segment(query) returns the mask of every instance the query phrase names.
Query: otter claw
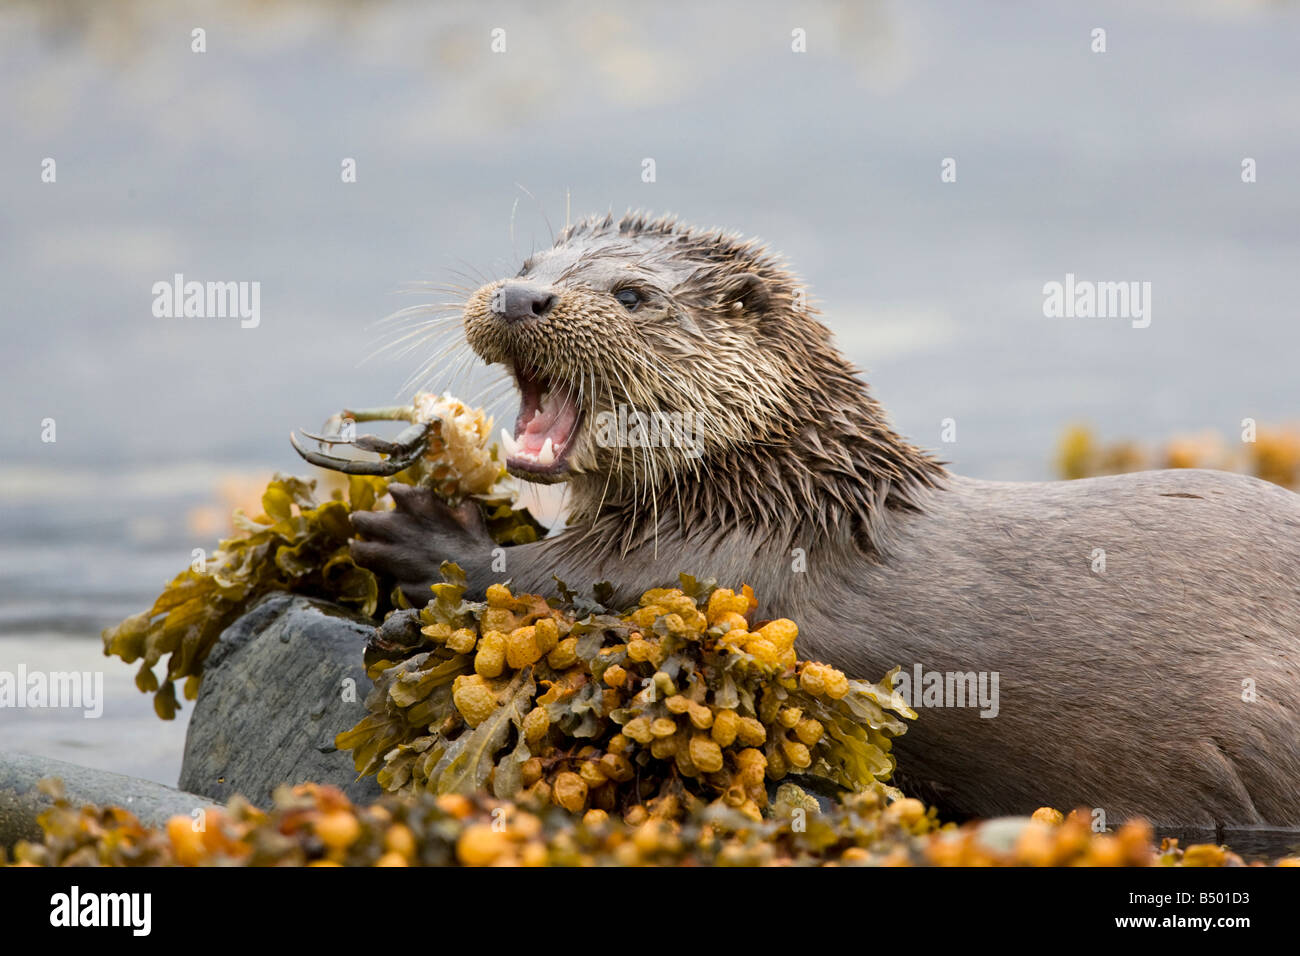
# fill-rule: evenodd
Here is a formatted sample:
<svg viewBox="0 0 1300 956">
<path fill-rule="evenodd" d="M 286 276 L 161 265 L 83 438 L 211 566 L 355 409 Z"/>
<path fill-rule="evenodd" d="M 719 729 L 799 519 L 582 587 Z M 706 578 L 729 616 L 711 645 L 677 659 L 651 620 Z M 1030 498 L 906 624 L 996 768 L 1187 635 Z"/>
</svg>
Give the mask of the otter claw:
<svg viewBox="0 0 1300 956">
<path fill-rule="evenodd" d="M 291 444 L 303 459 L 314 465 L 352 475 L 390 476 L 411 467 L 423 456 L 428 447 L 430 426 L 426 424 L 417 424 L 404 429 L 392 442 L 372 435 L 364 435 L 354 439 L 346 439 L 336 436 L 321 436 L 303 431 L 304 436 L 323 444 L 350 444 L 363 450 L 389 455 L 387 459 L 375 461 L 345 458 L 305 449 L 294 433 L 290 433 Z"/>
</svg>

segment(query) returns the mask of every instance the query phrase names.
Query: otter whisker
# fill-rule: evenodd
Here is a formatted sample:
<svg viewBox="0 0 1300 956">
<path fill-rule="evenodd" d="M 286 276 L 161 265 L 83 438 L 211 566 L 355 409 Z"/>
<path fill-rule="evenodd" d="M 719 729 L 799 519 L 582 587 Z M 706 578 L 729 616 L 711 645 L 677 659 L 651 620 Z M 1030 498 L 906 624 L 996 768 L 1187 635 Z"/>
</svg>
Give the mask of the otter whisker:
<svg viewBox="0 0 1300 956">
<path fill-rule="evenodd" d="M 464 307 L 464 300 L 436 302 L 422 302 L 418 304 L 402 307 L 372 323 L 373 326 L 383 326 L 403 319 L 413 315 L 420 315 L 435 314 L 443 312 L 461 312 Z"/>
<path fill-rule="evenodd" d="M 411 373 L 403 384 L 403 388 L 410 386 L 427 374 L 442 365 L 449 365 L 458 359 L 461 350 L 469 350 L 468 344 L 461 337 L 451 340 L 439 350 L 435 352 Z"/>
<path fill-rule="evenodd" d="M 690 393 L 685 381 L 678 381 L 678 376 L 670 371 L 660 358 L 648 350 L 637 355 L 638 360 L 646 364 L 648 368 L 662 375 L 669 385 L 684 393 Z M 703 418 L 703 428 L 711 434 L 728 434 L 732 432 L 723 430 L 707 410 L 689 409 L 694 418 L 695 441 L 699 441 L 700 422 Z M 685 460 L 693 475 L 698 476 L 702 465 L 706 473 L 711 475 L 711 468 L 702 454 L 695 457 L 684 454 L 677 457 Z M 674 482 L 680 506 L 680 488 L 677 484 L 678 480 L 678 468 L 671 468 L 670 472 Z M 668 392 L 664 389 L 661 394 Z"/>
<path fill-rule="evenodd" d="M 421 308 L 417 310 L 404 310 L 405 314 L 400 315 L 398 321 L 387 322 L 383 320 L 368 327 L 377 332 L 377 337 L 381 340 L 402 335 L 409 331 L 424 328 L 437 328 L 454 326 L 464 321 L 459 310 L 448 310 L 436 311 L 431 309 Z"/>
<path fill-rule="evenodd" d="M 467 299 L 479 286 L 431 280 L 412 280 L 403 283 L 398 290 L 399 294 L 426 294 L 434 292 L 460 296 Z"/>
<path fill-rule="evenodd" d="M 441 330 L 458 328 L 462 324 L 463 320 L 460 314 L 418 316 L 409 317 L 401 323 L 382 329 L 380 337 L 398 338 L 412 331 L 435 329 Z"/>
<path fill-rule="evenodd" d="M 461 340 L 451 343 L 420 366 L 403 382 L 399 389 L 399 394 L 405 394 L 412 390 L 417 391 L 426 390 L 433 380 L 441 371 L 454 365 L 463 359 L 463 353 L 468 354 L 472 360 L 472 352 L 469 351 L 466 343 Z M 445 385 L 437 391 L 452 391 L 451 385 Z"/>
<path fill-rule="evenodd" d="M 461 270 L 448 268 L 446 271 L 467 281 L 476 283 L 476 287 L 479 287 L 490 284 L 496 280 L 485 274 L 480 270 L 463 259 L 457 259 L 457 262 L 466 269 L 470 270 L 472 274 L 468 274 Z"/>
<path fill-rule="evenodd" d="M 436 315 L 431 314 L 407 316 L 401 322 L 379 328 L 379 338 L 394 338 L 402 336 L 409 332 L 423 329 L 456 327 L 463 321 L 462 317 L 458 314 Z"/>
<path fill-rule="evenodd" d="M 541 214 L 548 230 L 550 244 L 554 245 L 556 239 L 554 230 L 544 207 L 532 192 L 517 181 L 514 185 L 528 196 L 537 206 L 538 210 Z M 513 235 L 513 210 L 511 223 Z"/>
<path fill-rule="evenodd" d="M 470 351 L 466 351 L 460 360 L 450 378 L 447 389 L 453 393 L 457 392 L 460 388 L 460 383 L 472 372 L 478 358 Z M 426 381 L 426 387 L 430 383 Z"/>
<path fill-rule="evenodd" d="M 459 304 L 446 303 L 442 304 L 422 304 L 401 309 L 371 326 L 381 329 L 380 342 L 371 353 L 364 358 L 364 363 L 387 353 L 398 359 L 443 332 L 464 323 Z"/>
<path fill-rule="evenodd" d="M 495 377 L 491 379 L 482 386 L 471 404 L 482 404 L 488 401 L 490 395 L 492 401 L 500 401 L 514 385 L 512 377 L 500 371 Z"/>
<path fill-rule="evenodd" d="M 381 342 L 392 341 L 401 341 L 410 333 L 422 330 L 453 328 L 464 321 L 459 312 L 438 313 L 430 312 L 411 312 L 396 323 L 369 326 L 377 332 L 376 338 Z"/>
<path fill-rule="evenodd" d="M 593 529 L 596 519 L 602 512 L 611 481 L 616 471 L 621 475 L 623 450 L 622 444 L 618 443 L 616 460 L 614 466 L 608 470 L 605 484 L 599 504 L 593 515 Z M 609 402 L 611 410 L 615 407 L 613 392 L 607 377 L 604 381 L 609 398 Z"/>
<path fill-rule="evenodd" d="M 628 456 L 632 470 L 633 496 L 634 502 L 639 502 L 638 483 L 637 453 L 635 449 L 628 448 Z M 617 381 L 617 385 L 622 392 L 630 414 L 635 406 L 627 392 L 626 386 L 617 368 L 611 368 L 610 372 Z M 618 435 L 616 441 L 619 452 L 620 462 L 626 442 L 622 440 L 624 436 Z M 611 408 L 616 410 L 617 406 L 611 391 Z"/>
<path fill-rule="evenodd" d="M 388 341 L 375 348 L 363 361 L 368 361 L 391 352 L 392 358 L 401 358 L 448 331 L 449 326 L 444 323 L 423 323 L 408 330 L 400 330 Z"/>
<path fill-rule="evenodd" d="M 646 479 L 651 480 L 650 486 L 644 489 L 647 500 L 652 506 L 655 524 L 654 528 L 656 548 L 658 531 L 658 504 L 652 480 L 652 476 L 649 471 L 651 465 L 649 455 L 649 450 L 643 441 L 641 448 L 642 455 L 647 471 Z M 613 373 L 618 380 L 621 389 L 629 407 L 629 415 L 637 406 L 632 399 L 622 375 L 617 368 L 612 368 Z M 640 503 L 641 499 L 637 489 L 636 472 L 637 455 L 635 448 L 630 456 L 633 464 L 633 499 L 635 503 Z M 624 555 L 631 548 L 634 539 L 630 536 L 636 525 L 635 516 L 630 525 L 629 537 L 625 541 Z"/>
</svg>

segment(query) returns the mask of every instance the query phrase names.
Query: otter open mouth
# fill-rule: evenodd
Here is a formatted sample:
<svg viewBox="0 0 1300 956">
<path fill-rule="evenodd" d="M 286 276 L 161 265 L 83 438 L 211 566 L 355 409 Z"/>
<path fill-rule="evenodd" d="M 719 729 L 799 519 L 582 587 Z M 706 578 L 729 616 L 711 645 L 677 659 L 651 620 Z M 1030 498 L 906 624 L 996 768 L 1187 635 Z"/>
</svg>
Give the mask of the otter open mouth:
<svg viewBox="0 0 1300 956">
<path fill-rule="evenodd" d="M 582 413 L 572 393 L 565 387 L 556 387 L 534 370 L 516 367 L 515 375 L 522 398 L 513 436 L 503 427 L 501 434 L 507 469 L 520 477 L 538 479 L 563 475 L 568 471 L 567 461 L 578 433 Z"/>
</svg>

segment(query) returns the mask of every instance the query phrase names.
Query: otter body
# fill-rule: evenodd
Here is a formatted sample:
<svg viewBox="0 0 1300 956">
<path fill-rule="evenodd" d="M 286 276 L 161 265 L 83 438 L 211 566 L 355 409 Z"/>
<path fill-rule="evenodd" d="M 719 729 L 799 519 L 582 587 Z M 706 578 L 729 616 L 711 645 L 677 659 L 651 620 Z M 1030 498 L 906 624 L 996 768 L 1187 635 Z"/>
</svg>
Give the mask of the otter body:
<svg viewBox="0 0 1300 956">
<path fill-rule="evenodd" d="M 501 577 L 528 591 L 552 592 L 556 577 L 572 584 L 608 580 L 622 603 L 685 572 L 756 588 L 760 617 L 788 616 L 799 622 L 801 656 L 831 663 L 857 678 L 876 680 L 896 666 L 909 676 L 953 675 L 978 700 L 941 698 L 928 707 L 921 685 L 909 692 L 920 716 L 897 743 L 901 784 L 952 813 L 983 816 L 1029 812 L 1042 805 L 1099 807 L 1113 821 L 1140 814 L 1161 825 L 1300 825 L 1300 496 L 1252 478 L 1208 471 L 1164 471 L 1055 483 L 996 483 L 957 477 L 890 431 L 864 384 L 799 297 L 785 267 L 751 242 L 634 216 L 580 223 L 508 281 L 480 289 L 465 306 L 467 338 L 480 357 L 512 368 L 523 399 L 514 436 L 505 435 L 511 472 L 533 480 L 568 481 L 574 490 L 569 528 L 553 538 L 509 549 L 505 575 L 490 572 L 492 544 L 472 507 L 451 511 L 429 493 L 396 488 L 394 512 L 355 515 L 357 559 L 396 576 L 412 600 L 425 601 L 442 559 L 459 561 L 478 592 Z M 623 403 L 640 410 L 699 413 L 708 431 L 679 446 L 651 450 L 601 444 L 591 422 Z"/>
</svg>

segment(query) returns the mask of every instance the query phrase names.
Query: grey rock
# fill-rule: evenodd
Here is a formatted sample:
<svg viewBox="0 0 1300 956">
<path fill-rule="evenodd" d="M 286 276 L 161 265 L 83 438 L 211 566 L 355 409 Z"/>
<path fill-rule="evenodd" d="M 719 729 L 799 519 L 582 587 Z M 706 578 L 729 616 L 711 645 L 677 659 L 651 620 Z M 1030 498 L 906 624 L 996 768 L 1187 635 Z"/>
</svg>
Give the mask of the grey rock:
<svg viewBox="0 0 1300 956">
<path fill-rule="evenodd" d="M 63 782 L 66 795 L 73 805 L 91 804 L 120 806 L 134 813 L 146 826 L 160 826 L 172 815 L 190 815 L 196 808 L 212 806 L 211 801 L 202 796 L 177 790 L 154 782 L 21 753 L 0 751 L 0 846 L 9 847 L 20 839 L 37 840 L 42 835 L 36 818 L 53 804 L 53 800 L 36 788 L 42 778 L 57 778 Z"/>
<path fill-rule="evenodd" d="M 222 802 L 239 793 L 258 806 L 267 807 L 277 786 L 309 781 L 337 785 L 355 801 L 371 802 L 382 793 L 372 776 L 358 781 L 349 753 L 334 749 L 335 734 L 353 727 L 366 713 L 363 703 L 371 688 L 362 660 L 364 644 L 374 631 L 373 624 L 332 604 L 284 593 L 267 596 L 226 629 L 206 661 L 199 694 L 189 724 L 179 786 Z"/>
</svg>

